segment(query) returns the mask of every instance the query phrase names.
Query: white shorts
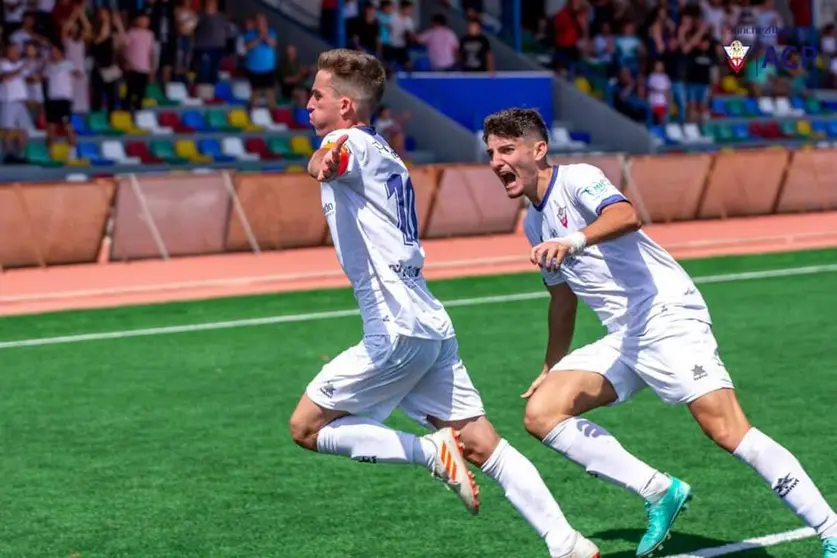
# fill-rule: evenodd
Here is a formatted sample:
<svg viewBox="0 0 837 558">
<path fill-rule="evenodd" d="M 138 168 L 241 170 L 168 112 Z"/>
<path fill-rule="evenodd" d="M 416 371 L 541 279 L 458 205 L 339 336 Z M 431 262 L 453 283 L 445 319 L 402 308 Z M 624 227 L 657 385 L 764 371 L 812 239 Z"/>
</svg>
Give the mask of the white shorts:
<svg viewBox="0 0 837 558">
<path fill-rule="evenodd" d="M 431 428 L 426 417 L 434 417 L 448 422 L 483 416 L 485 412 L 480 394 L 473 384 L 458 353 L 457 339 L 431 340 L 401 336 L 371 335 L 364 337 L 360 343 L 344 351 L 324 366 L 307 387 L 306 394 L 317 404 L 324 408 L 342 411 L 383 421 L 398 407 L 419 424 Z"/>
<path fill-rule="evenodd" d="M 657 318 L 651 320 L 643 335 L 635 336 L 614 333 L 569 353 L 551 371 L 576 370 L 596 372 L 606 377 L 613 386 L 618 396 L 617 404 L 627 400 L 647 386 L 651 387 L 662 400 L 669 404 L 687 404 L 708 393 L 724 388 L 734 388 L 733 383 L 718 353 L 718 346 L 709 324 L 693 319 Z"/>
<path fill-rule="evenodd" d="M 29 130 L 33 127 L 28 107 L 25 101 L 14 101 L 10 102 L 0 102 L 0 127 L 4 130 Z"/>
</svg>

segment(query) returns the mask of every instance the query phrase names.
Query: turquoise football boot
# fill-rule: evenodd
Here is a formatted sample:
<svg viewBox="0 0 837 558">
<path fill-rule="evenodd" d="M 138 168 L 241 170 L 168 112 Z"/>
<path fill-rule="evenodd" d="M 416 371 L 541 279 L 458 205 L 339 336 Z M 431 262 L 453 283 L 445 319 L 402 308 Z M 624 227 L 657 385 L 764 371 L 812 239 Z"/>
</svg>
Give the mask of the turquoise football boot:
<svg viewBox="0 0 837 558">
<path fill-rule="evenodd" d="M 645 505 L 648 518 L 648 529 L 639 544 L 636 553 L 637 557 L 645 558 L 650 557 L 656 552 L 663 549 L 663 544 L 670 536 L 670 531 L 677 517 L 688 507 L 688 503 L 692 498 L 691 486 L 684 482 L 672 477 L 670 489 L 656 502 L 646 501 Z"/>
<path fill-rule="evenodd" d="M 823 545 L 824 555 L 823 553 L 824 558 L 837 558 L 837 537 L 832 537 L 823 540 Z"/>
</svg>

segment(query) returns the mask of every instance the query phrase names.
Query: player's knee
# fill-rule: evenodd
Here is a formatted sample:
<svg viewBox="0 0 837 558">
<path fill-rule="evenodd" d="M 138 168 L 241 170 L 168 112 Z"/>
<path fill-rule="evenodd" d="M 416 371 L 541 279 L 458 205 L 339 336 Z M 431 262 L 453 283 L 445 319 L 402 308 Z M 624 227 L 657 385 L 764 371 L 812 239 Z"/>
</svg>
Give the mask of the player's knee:
<svg viewBox="0 0 837 558">
<path fill-rule="evenodd" d="M 299 446 L 312 451 L 316 451 L 316 446 L 317 430 L 310 422 L 295 414 L 289 419 L 289 429 L 292 440 Z"/>
<path fill-rule="evenodd" d="M 482 417 L 464 425 L 460 430 L 460 438 L 464 446 L 464 456 L 468 461 L 476 466 L 481 467 L 487 462 L 500 442 L 500 438 L 493 426 L 486 418 Z"/>
<path fill-rule="evenodd" d="M 549 405 L 535 397 L 537 393 L 528 401 L 525 411 L 524 418 L 524 427 L 531 435 L 539 440 L 543 440 L 556 426 L 565 420 L 570 418 L 571 414 L 560 405 L 553 404 Z"/>
</svg>

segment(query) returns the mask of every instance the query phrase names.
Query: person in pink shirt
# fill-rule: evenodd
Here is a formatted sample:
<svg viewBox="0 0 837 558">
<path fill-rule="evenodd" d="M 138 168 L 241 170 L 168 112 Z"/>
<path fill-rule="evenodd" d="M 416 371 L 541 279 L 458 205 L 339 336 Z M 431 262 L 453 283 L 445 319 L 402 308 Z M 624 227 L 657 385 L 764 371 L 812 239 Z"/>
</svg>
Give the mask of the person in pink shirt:
<svg viewBox="0 0 837 558">
<path fill-rule="evenodd" d="M 149 17 L 143 14 L 137 16 L 132 27 L 125 36 L 123 50 L 125 63 L 126 97 L 126 108 L 132 112 L 141 109 L 146 89 L 149 83 L 153 79 L 152 72 L 154 65 L 153 57 L 154 49 L 154 34 L 149 28 Z"/>
<path fill-rule="evenodd" d="M 431 27 L 423 32 L 418 37 L 418 42 L 426 46 L 431 69 L 435 71 L 445 71 L 453 69 L 457 61 L 457 55 L 459 47 L 459 41 L 456 35 L 447 25 L 447 21 L 444 15 L 437 14 L 432 17 L 431 23 Z"/>
</svg>

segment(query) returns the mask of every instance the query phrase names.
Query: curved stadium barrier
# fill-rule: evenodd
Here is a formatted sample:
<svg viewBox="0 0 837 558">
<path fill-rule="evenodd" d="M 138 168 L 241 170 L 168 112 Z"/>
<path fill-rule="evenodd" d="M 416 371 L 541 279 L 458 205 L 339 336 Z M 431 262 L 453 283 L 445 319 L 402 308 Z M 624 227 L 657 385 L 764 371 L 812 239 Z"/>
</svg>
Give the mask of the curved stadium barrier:
<svg viewBox="0 0 837 558">
<path fill-rule="evenodd" d="M 102 245 L 109 246 L 105 260 L 124 261 L 232 252 L 281 250 L 331 244 L 317 186 L 306 174 L 213 172 L 204 174 L 128 175 L 79 183 L 57 182 L 0 184 L 0 268 L 30 267 L 101 262 Z M 585 162 L 596 165 L 632 200 L 646 224 L 837 209 L 837 149 L 796 150 L 773 148 L 711 154 L 676 154 L 628 157 L 621 155 L 567 156 L 550 157 L 553 163 Z M 487 165 L 420 165 L 411 168 L 421 238 L 437 238 L 514 232 L 518 228 L 523 202 L 508 199 Z"/>
</svg>

